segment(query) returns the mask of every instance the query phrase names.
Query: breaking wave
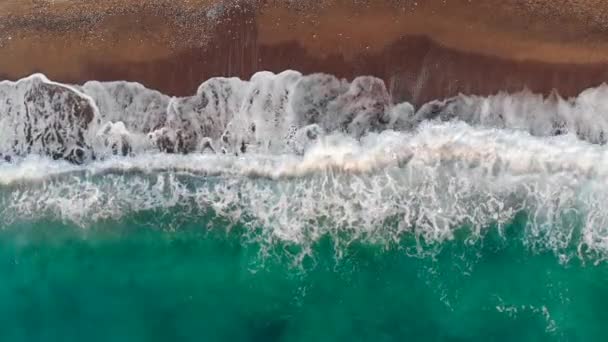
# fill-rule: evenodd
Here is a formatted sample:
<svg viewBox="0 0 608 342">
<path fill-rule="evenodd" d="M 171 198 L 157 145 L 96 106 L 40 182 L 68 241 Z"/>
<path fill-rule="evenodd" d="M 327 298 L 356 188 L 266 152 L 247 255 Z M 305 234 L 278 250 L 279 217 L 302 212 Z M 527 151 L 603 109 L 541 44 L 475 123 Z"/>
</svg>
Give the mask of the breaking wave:
<svg viewBox="0 0 608 342">
<path fill-rule="evenodd" d="M 260 72 L 247 81 L 234 78 L 213 78 L 202 84 L 195 95 L 178 99 L 130 82 L 89 82 L 83 85 L 67 85 L 51 82 L 40 74 L 17 81 L 0 83 L 0 170 L 0 216 L 5 227 L 17 221 L 47 217 L 86 226 L 103 220 L 119 220 L 126 215 L 147 210 L 177 209 L 185 218 L 209 214 L 249 228 L 250 238 L 269 244 L 289 242 L 303 246 L 305 251 L 326 235 L 338 245 L 364 240 L 389 246 L 405 237 L 416 239 L 416 253 L 422 253 L 466 229 L 469 240 L 481 239 L 490 228 L 500 230 L 519 215 L 526 215 L 526 244 L 533 249 L 551 250 L 564 259 L 591 256 L 598 262 L 608 257 L 608 152 L 605 147 L 608 124 L 608 85 L 590 89 L 569 100 L 554 94 L 546 98 L 526 91 L 485 97 L 463 95 L 414 107 L 411 103 L 393 104 L 382 79 L 361 76 L 351 82 L 322 74 L 304 76 L 292 70 L 278 74 Z"/>
<path fill-rule="evenodd" d="M 172 97 L 131 82 L 88 82 L 80 87 L 56 83 L 39 74 L 14 82 L 0 82 L 0 153 L 8 159 L 34 154 L 40 154 L 81 163 L 114 155 L 133 155 L 154 151 L 173 153 L 205 152 L 239 154 L 247 152 L 278 154 L 285 153 L 302 155 L 310 145 L 324 135 L 340 132 L 357 139 L 368 133 L 388 130 L 413 131 L 423 122 L 459 120 L 478 127 L 523 130 L 535 136 L 574 135 L 580 139 L 596 144 L 605 144 L 608 125 L 607 85 L 585 91 L 575 98 L 564 99 L 554 93 L 548 98 L 525 91 L 514 94 L 502 93 L 487 97 L 460 95 L 450 99 L 433 101 L 423 105 L 417 110 L 409 103 L 393 104 L 383 81 L 373 77 L 358 77 L 351 82 L 324 74 L 303 75 L 292 70 L 277 74 L 266 72 L 257 73 L 248 81 L 232 78 L 213 78 L 203 83 L 194 96 L 180 98 Z"/>
</svg>

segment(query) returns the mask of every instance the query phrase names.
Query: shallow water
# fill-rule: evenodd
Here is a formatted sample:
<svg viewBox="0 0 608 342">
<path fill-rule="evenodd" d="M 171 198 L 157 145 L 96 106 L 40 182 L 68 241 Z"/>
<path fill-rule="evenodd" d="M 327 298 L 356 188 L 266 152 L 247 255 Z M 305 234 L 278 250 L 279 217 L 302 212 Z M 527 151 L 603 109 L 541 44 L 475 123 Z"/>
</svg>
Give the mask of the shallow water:
<svg viewBox="0 0 608 342">
<path fill-rule="evenodd" d="M 57 222 L 44 220 L 17 222 L 0 232 L 0 273 L 4 276 L 0 286 L 2 328 L 0 335 L 3 341 L 48 340 L 89 341 L 245 340 L 256 341 L 449 340 L 597 340 L 602 338 L 606 312 L 608 269 L 605 264 L 595 265 L 577 259 L 563 265 L 551 252 L 533 252 L 524 242 L 525 213 L 520 214 L 506 226 L 502 235 L 495 230 L 475 242 L 466 241 L 466 227 L 457 238 L 444 244 L 430 256 L 409 255 L 416 243 L 408 238 L 388 247 L 356 241 L 338 253 L 330 237 L 315 242 L 313 253 L 296 264 L 297 245 L 279 244 L 262 254 L 259 243 L 246 242 L 238 225 L 228 233 L 220 222 L 201 230 L 212 217 L 183 221 L 171 231 L 150 227 L 151 218 L 159 218 L 160 212 L 143 212 L 117 221 L 103 221 L 86 230 Z"/>
</svg>

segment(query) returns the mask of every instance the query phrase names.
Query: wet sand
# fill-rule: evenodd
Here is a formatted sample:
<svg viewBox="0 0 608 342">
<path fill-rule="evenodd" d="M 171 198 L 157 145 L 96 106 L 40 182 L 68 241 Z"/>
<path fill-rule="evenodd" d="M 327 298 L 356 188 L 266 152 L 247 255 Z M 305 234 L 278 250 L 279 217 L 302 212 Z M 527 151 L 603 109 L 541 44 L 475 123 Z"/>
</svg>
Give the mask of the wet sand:
<svg viewBox="0 0 608 342">
<path fill-rule="evenodd" d="M 289 5 L 287 1 L 147 0 L 112 0 L 95 2 L 80 0 L 0 0 L 0 79 L 16 79 L 39 71 L 58 81 L 79 83 L 89 80 L 132 80 L 172 95 L 191 95 L 201 82 L 213 76 L 236 76 L 248 79 L 255 71 L 295 69 L 304 73 L 325 72 L 348 78 L 360 75 L 374 75 L 384 79 L 395 101 L 408 100 L 418 103 L 461 93 L 490 94 L 503 90 L 514 91 L 527 87 L 536 92 L 549 93 L 553 88 L 566 97 L 608 80 L 608 16 L 607 5 L 599 1 L 491 0 L 473 3 L 466 0 L 442 1 L 299 1 Z"/>
</svg>

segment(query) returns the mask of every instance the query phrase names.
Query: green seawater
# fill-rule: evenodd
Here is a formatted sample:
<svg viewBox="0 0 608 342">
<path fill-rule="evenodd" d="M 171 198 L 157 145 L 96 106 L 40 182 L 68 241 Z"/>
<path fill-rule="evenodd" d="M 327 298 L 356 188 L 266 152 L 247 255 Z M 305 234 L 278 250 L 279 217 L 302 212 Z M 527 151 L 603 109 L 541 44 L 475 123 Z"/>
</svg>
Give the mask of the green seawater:
<svg viewBox="0 0 608 342">
<path fill-rule="evenodd" d="M 16 221 L 0 230 L 0 341 L 394 341 L 582 341 L 605 340 L 608 316 L 608 265 L 576 257 L 564 261 L 553 251 L 534 248 L 525 242 L 526 213 L 519 214 L 502 230 L 490 228 L 481 239 L 469 240 L 466 226 L 451 240 L 434 247 L 432 253 L 412 253 L 418 243 L 406 237 L 390 246 L 361 241 L 337 248 L 330 237 L 320 239 L 303 259 L 296 258 L 300 251 L 296 245 L 276 244 L 268 248 L 244 236 L 244 228 L 237 226 L 227 229 L 220 221 L 207 217 L 184 219 L 170 229 L 160 228 L 159 220 L 171 220 L 172 212 L 145 211 L 115 220 L 101 221 L 84 228 L 56 221 L 37 219 Z"/>
</svg>

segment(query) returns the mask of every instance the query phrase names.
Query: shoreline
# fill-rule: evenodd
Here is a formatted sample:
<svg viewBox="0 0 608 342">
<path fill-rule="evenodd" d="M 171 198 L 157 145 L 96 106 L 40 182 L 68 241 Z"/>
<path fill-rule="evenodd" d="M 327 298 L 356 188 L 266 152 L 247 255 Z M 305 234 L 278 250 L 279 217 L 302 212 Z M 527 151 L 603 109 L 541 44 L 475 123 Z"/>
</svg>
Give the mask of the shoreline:
<svg viewBox="0 0 608 342">
<path fill-rule="evenodd" d="M 306 2 L 286 6 L 283 1 L 226 2 L 207 0 L 181 1 L 140 1 L 138 6 L 129 7 L 131 0 L 109 1 L 103 4 L 72 5 L 75 0 L 37 2 L 38 8 L 27 1 L 0 0 L 0 9 L 4 9 L 3 33 L 0 37 L 0 79 L 15 80 L 40 71 L 57 82 L 83 83 L 89 80 L 110 81 L 118 80 L 135 81 L 170 95 L 180 96 L 191 95 L 202 82 L 214 76 L 234 76 L 246 79 L 259 70 L 278 72 L 291 69 L 305 73 L 323 72 L 349 79 L 363 75 L 371 75 L 384 79 L 395 102 L 406 101 L 417 103 L 453 96 L 459 93 L 483 95 L 527 89 L 546 95 L 555 90 L 565 97 L 576 95 L 585 89 L 608 81 L 608 42 L 597 37 L 608 32 L 600 19 L 594 21 L 587 18 L 584 10 L 575 11 L 580 18 L 570 17 L 564 20 L 564 14 L 547 16 L 554 6 L 524 15 L 531 2 L 506 1 L 500 4 L 494 1 L 473 5 L 460 1 L 446 5 L 441 2 L 385 1 L 354 6 L 352 2 L 336 0 L 314 5 Z M 496 12 L 491 20 L 481 16 L 491 10 Z"/>
</svg>

